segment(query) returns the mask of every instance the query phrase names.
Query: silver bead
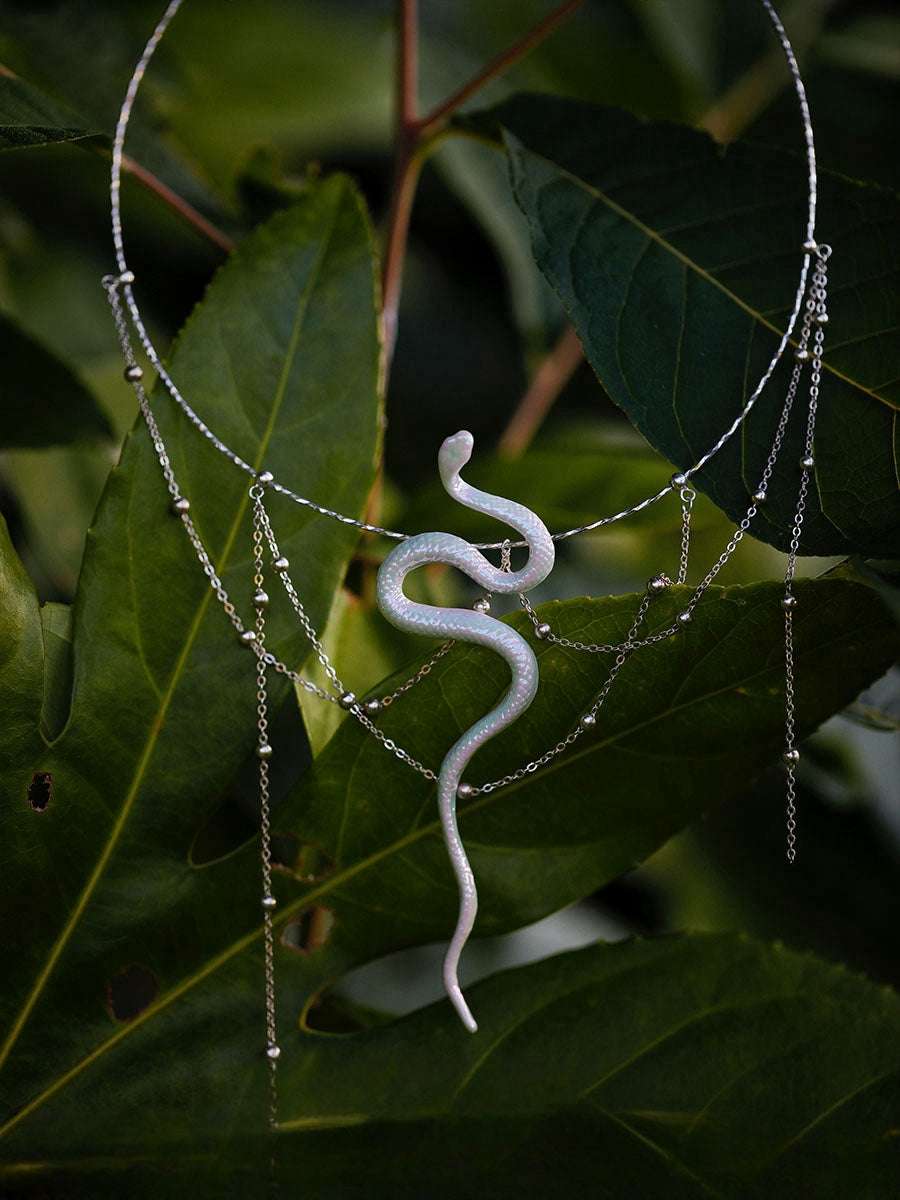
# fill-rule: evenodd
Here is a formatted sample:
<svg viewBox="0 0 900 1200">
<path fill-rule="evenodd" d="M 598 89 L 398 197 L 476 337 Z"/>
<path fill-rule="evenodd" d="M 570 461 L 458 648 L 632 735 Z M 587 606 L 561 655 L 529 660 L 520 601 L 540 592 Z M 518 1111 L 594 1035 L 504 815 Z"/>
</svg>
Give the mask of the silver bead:
<svg viewBox="0 0 900 1200">
<path fill-rule="evenodd" d="M 667 584 L 666 580 L 661 576 L 657 576 L 650 579 L 647 584 L 647 591 L 652 594 L 659 594 L 666 588 Z"/>
<path fill-rule="evenodd" d="M 273 752 L 272 747 L 268 742 L 260 742 L 256 748 L 256 756 L 261 760 L 267 760 L 271 758 Z"/>
<path fill-rule="evenodd" d="M 688 479 L 686 475 L 680 472 L 677 472 L 671 476 L 670 483 L 673 488 L 679 489 L 684 487 L 688 483 Z"/>
<path fill-rule="evenodd" d="M 178 497 L 171 503 L 171 510 L 175 515 L 180 516 L 190 511 L 190 501 L 183 497 Z"/>
<path fill-rule="evenodd" d="M 540 623 L 535 629 L 535 634 L 536 638 L 543 640 L 551 636 L 552 632 L 552 629 L 550 625 L 546 623 Z"/>
<path fill-rule="evenodd" d="M 596 724 L 596 716 L 592 713 L 588 712 L 580 718 L 580 723 L 581 727 L 587 730 L 593 728 Z"/>
<path fill-rule="evenodd" d="M 813 319 L 814 323 L 820 326 L 824 326 L 828 323 L 829 319 L 827 312 L 823 311 L 814 313 Z"/>
<path fill-rule="evenodd" d="M 357 703 L 356 695 L 351 691 L 346 691 L 341 696 L 339 700 L 339 704 L 343 709 L 348 710 L 352 709 Z"/>
<path fill-rule="evenodd" d="M 812 470 L 815 466 L 815 461 L 813 457 L 807 454 L 800 459 L 800 465 L 803 470 Z"/>
<path fill-rule="evenodd" d="M 371 717 L 378 715 L 383 709 L 383 702 L 377 698 L 372 698 L 364 702 L 363 708 L 366 714 Z"/>
<path fill-rule="evenodd" d="M 270 894 L 267 894 L 262 897 L 261 903 L 263 908 L 271 910 L 277 906 L 277 901 L 275 897 Z"/>
<path fill-rule="evenodd" d="M 466 800 L 472 797 L 473 789 L 472 784 L 464 783 L 460 783 L 457 788 L 457 798 L 461 800 Z"/>
<path fill-rule="evenodd" d="M 489 614 L 491 606 L 489 600 L 485 598 L 481 598 L 473 603 L 473 610 L 481 614 Z"/>
<path fill-rule="evenodd" d="M 137 364 L 131 364 L 124 370 L 124 377 L 126 381 L 133 383 L 137 382 L 143 378 L 143 369 Z"/>
<path fill-rule="evenodd" d="M 808 239 L 803 244 L 803 249 L 812 254 L 818 250 L 818 243 L 812 239 Z"/>
<path fill-rule="evenodd" d="M 790 611 L 797 607 L 797 600 L 795 596 L 791 594 L 786 594 L 781 601 L 781 607 L 786 611 Z"/>
<path fill-rule="evenodd" d="M 676 619 L 679 625 L 683 627 L 687 626 L 692 620 L 692 612 L 689 610 L 684 610 L 677 615 Z"/>
<path fill-rule="evenodd" d="M 785 764 L 789 766 L 795 766 L 800 760 L 800 752 L 794 748 L 788 748 L 782 755 L 782 759 Z"/>
<path fill-rule="evenodd" d="M 767 492 L 763 487 L 753 492 L 752 499 L 756 504 L 764 504 L 767 500 Z"/>
<path fill-rule="evenodd" d="M 289 561 L 285 556 L 280 556 L 272 562 L 273 569 L 279 572 L 287 571 L 290 565 Z"/>
<path fill-rule="evenodd" d="M 269 602 L 269 596 L 263 589 L 259 589 L 254 594 L 252 598 L 252 602 L 255 607 L 259 609 L 265 608 Z"/>
<path fill-rule="evenodd" d="M 277 1061 L 281 1053 L 280 1048 L 276 1045 L 270 1045 L 267 1049 L 266 1053 L 270 1061 Z"/>
<path fill-rule="evenodd" d="M 797 349 L 794 356 L 797 361 L 802 362 L 806 362 L 810 360 L 811 356 L 809 350 L 801 347 Z"/>
<path fill-rule="evenodd" d="M 255 631 L 251 629 L 246 629 L 241 632 L 239 639 L 242 644 L 249 646 L 257 641 L 257 635 Z"/>
<path fill-rule="evenodd" d="M 274 480 L 274 475 L 269 471 L 262 471 L 257 477 L 257 482 L 264 487 L 269 486 Z"/>
<path fill-rule="evenodd" d="M 135 280 L 135 275 L 131 270 L 127 270 L 118 275 L 118 281 L 122 284 L 132 284 Z"/>
</svg>

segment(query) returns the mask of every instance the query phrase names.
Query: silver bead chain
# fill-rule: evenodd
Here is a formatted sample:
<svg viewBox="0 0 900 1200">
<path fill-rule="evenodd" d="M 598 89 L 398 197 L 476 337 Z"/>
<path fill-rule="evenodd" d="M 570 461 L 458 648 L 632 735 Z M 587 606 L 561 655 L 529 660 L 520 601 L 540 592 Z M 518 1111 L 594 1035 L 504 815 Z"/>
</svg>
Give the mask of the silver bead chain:
<svg viewBox="0 0 900 1200">
<path fill-rule="evenodd" d="M 824 330 L 828 321 L 827 302 L 827 262 L 831 252 L 830 246 L 818 247 L 817 260 L 804 315 L 800 348 L 797 352 L 800 369 L 806 361 L 810 361 L 810 383 L 804 454 L 800 461 L 801 474 L 785 577 L 785 592 L 783 600 L 785 635 L 785 748 L 783 756 L 787 775 L 787 802 L 786 821 L 787 859 L 792 864 L 796 856 L 796 768 L 800 756 L 795 744 L 794 626 L 793 621 L 797 603 L 792 589 L 811 475 L 815 467 L 814 443 L 824 341 Z"/>
<path fill-rule="evenodd" d="M 424 679 L 454 643 L 445 641 L 418 671 L 389 695 L 361 703 L 345 689 L 307 615 L 289 572 L 289 561 L 281 553 L 263 500 L 268 487 L 281 492 L 267 471 L 256 475 L 249 491 L 253 507 L 253 545 L 255 628 L 244 626 L 191 519 L 190 503 L 182 494 L 143 384 L 141 368 L 136 364 L 119 295 L 123 281 L 114 275 L 104 279 L 126 364 L 125 376 L 133 385 L 171 500 L 172 511 L 178 516 L 215 595 L 243 643 L 252 646 L 256 655 L 261 867 L 262 881 L 265 1020 L 270 1126 L 277 1126 L 277 1068 L 281 1051 L 277 1044 L 273 912 L 269 767 L 272 748 L 268 739 L 267 668 L 273 668 L 310 693 L 346 708 L 387 751 L 431 782 L 438 775 L 378 728 L 372 718 Z M 567 735 L 544 752 L 507 774 L 479 785 L 461 784 L 458 792 L 463 801 L 490 794 L 536 773 L 591 731 L 619 673 L 632 652 L 671 637 L 689 625 L 697 602 L 730 558 L 766 498 L 766 489 L 776 466 L 804 366 L 810 362 L 811 378 L 805 444 L 782 601 L 785 625 L 785 735 L 787 859 L 792 864 L 796 856 L 796 769 L 800 754 L 794 745 L 796 720 L 795 705 L 793 614 L 797 602 L 792 590 L 811 472 L 814 468 L 813 449 L 827 311 L 826 300 L 828 246 L 809 243 L 804 248 L 816 261 L 803 316 L 799 348 L 775 436 L 758 486 L 745 515 L 725 549 L 695 589 L 688 604 L 668 628 L 640 639 L 638 633 L 653 597 L 673 584 L 665 573 L 650 579 L 629 632 L 622 643 L 587 643 L 555 633 L 549 624 L 541 621 L 524 592 L 519 598 L 533 625 L 536 638 L 576 651 L 617 656 L 594 700 Z M 265 610 L 268 605 L 263 565 L 266 549 L 302 628 L 335 691 L 331 694 L 300 675 L 265 648 Z M 668 488 L 679 492 L 682 507 L 681 542 L 677 584 L 686 583 L 689 561 L 692 505 L 696 495 L 685 473 L 675 473 Z M 512 543 L 507 539 L 500 543 L 501 567 L 509 572 Z M 490 608 L 490 595 L 476 602 L 483 612 Z"/>
<path fill-rule="evenodd" d="M 256 750 L 259 771 L 260 845 L 262 889 L 266 1053 L 269 1069 L 269 1123 L 274 1127 L 277 1122 L 277 1067 L 281 1051 L 277 1043 L 273 912 L 278 903 L 272 892 L 271 823 L 269 776 L 269 761 L 273 752 L 268 736 L 267 664 L 264 653 L 257 656 L 257 720 L 258 740 Z M 265 646 L 265 611 L 269 601 L 265 588 L 263 541 L 266 519 L 262 501 L 264 487 L 258 482 L 251 485 L 250 496 L 253 506 L 253 604 L 256 611 L 255 626 L 255 646 L 262 651 Z"/>
<path fill-rule="evenodd" d="M 264 499 L 268 491 L 358 530 L 401 541 L 409 535 L 348 516 L 298 494 L 263 470 L 257 470 L 221 440 L 189 405 L 166 370 L 146 330 L 133 290 L 134 276 L 125 258 L 120 202 L 124 140 L 137 92 L 155 49 L 183 0 L 172 0 L 147 43 L 126 90 L 113 142 L 110 193 L 112 231 L 118 272 L 103 278 L 126 366 L 125 377 L 133 386 L 176 514 L 217 599 L 242 643 L 254 650 L 256 683 L 265 1000 L 266 1055 L 269 1066 L 269 1122 L 277 1125 L 277 1067 L 281 1052 L 277 1042 L 275 983 L 271 829 L 269 763 L 273 750 L 268 737 L 268 670 L 275 671 L 309 693 L 345 709 L 389 752 L 431 782 L 438 776 L 380 729 L 373 719 L 428 676 L 455 643 L 443 642 L 424 665 L 391 693 L 361 701 L 344 686 L 304 608 L 274 533 Z M 770 0 L 761 0 L 787 59 L 802 116 L 808 171 L 808 209 L 804 253 L 794 304 L 774 355 L 735 419 L 708 451 L 654 494 L 610 516 L 554 534 L 556 542 L 599 529 L 640 512 L 675 491 L 681 500 L 681 544 L 676 584 L 686 584 L 690 557 L 692 504 L 697 495 L 689 483 L 743 425 L 779 363 L 803 310 L 794 368 L 767 462 L 745 515 L 720 556 L 693 591 L 687 605 L 666 629 L 638 637 L 654 598 L 674 584 L 664 572 L 649 581 L 623 642 L 591 643 L 565 637 L 540 618 L 524 594 L 519 598 L 539 641 L 590 654 L 616 656 L 592 702 L 567 735 L 543 753 L 508 774 L 480 785 L 460 784 L 459 795 L 463 800 L 489 794 L 532 775 L 590 732 L 626 660 L 635 651 L 658 643 L 688 628 L 698 601 L 730 558 L 757 515 L 776 466 L 804 365 L 812 365 L 806 439 L 785 578 L 785 762 L 787 770 L 787 858 L 795 861 L 796 770 L 793 613 L 797 603 L 792 589 L 812 469 L 815 425 L 826 321 L 826 262 L 832 249 L 815 241 L 817 178 L 812 126 L 805 91 L 794 53 Z M 167 393 L 192 425 L 227 459 L 251 476 L 254 620 L 246 625 L 235 608 L 193 523 L 190 502 L 181 492 L 143 383 L 131 340 L 129 322 Z M 332 689 L 320 687 L 280 660 L 266 645 L 266 556 Z M 501 568 L 510 571 L 510 549 L 526 545 L 508 540 L 476 544 L 477 548 L 501 550 Z M 489 612 L 491 596 L 475 601 L 476 610 Z"/>
</svg>

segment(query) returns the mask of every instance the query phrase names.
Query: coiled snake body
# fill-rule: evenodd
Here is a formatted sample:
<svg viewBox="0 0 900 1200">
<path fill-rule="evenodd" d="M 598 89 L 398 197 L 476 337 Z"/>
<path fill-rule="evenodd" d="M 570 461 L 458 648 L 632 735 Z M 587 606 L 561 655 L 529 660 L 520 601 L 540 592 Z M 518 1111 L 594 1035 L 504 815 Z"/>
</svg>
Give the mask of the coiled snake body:
<svg viewBox="0 0 900 1200">
<path fill-rule="evenodd" d="M 473 436 L 465 430 L 445 440 L 439 452 L 439 470 L 445 490 L 463 505 L 500 519 L 518 532 L 528 543 L 529 555 L 525 568 L 513 573 L 494 567 L 479 550 L 458 536 L 439 532 L 410 536 L 386 557 L 377 576 L 377 602 L 384 615 L 399 628 L 414 633 L 482 644 L 497 651 L 508 661 L 513 676 L 504 700 L 465 732 L 444 757 L 438 780 L 438 801 L 444 837 L 460 891 L 459 919 L 444 961 L 443 976 L 446 990 L 467 1029 L 474 1032 L 477 1026 L 460 989 L 457 972 L 460 955 L 473 926 L 477 910 L 477 893 L 474 878 L 459 834 L 456 812 L 457 791 L 464 769 L 477 749 L 526 710 L 534 697 L 538 682 L 538 666 L 532 649 L 519 633 L 488 614 L 467 609 L 433 607 L 409 600 L 402 590 L 406 574 L 427 563 L 441 563 L 456 567 L 487 591 L 504 594 L 526 591 L 543 581 L 554 566 L 555 550 L 549 532 L 537 516 L 521 504 L 482 491 L 465 483 L 458 475 L 472 454 Z"/>
</svg>

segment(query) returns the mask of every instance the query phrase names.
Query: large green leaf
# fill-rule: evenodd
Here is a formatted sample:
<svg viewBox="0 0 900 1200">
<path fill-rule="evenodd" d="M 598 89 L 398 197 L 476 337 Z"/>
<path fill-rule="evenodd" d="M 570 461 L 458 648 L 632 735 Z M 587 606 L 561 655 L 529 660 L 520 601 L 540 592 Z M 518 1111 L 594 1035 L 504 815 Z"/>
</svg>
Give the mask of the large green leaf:
<svg viewBox="0 0 900 1200">
<path fill-rule="evenodd" d="M 302 1129 L 307 1113 L 320 1128 L 387 1112 L 409 1119 L 449 1118 L 439 1162 L 459 1160 L 457 1182 L 477 1194 L 476 1182 L 499 1181 L 496 1149 L 491 1170 L 468 1169 L 464 1131 L 473 1119 L 521 1121 L 519 1138 L 505 1130 L 503 1167 L 544 1124 L 556 1125 L 557 1156 L 541 1167 L 538 1147 L 512 1170 L 525 1195 L 694 1196 L 879 1196 L 890 1175 L 900 1104 L 900 998 L 836 967 L 741 937 L 684 937 L 593 947 L 500 975 L 471 990 L 482 1017 L 481 1037 L 470 1038 L 453 1027 L 453 1014 L 424 1010 L 391 1027 L 352 1037 L 323 1039 L 308 1049 L 303 1072 L 286 1087 L 286 1106 L 294 1103 L 299 1118 L 286 1129 Z M 378 1081 L 378 1095 L 359 1085 L 358 1076 Z M 450 1196 L 453 1190 L 437 1185 L 427 1195 Z M 400 1194 L 419 1195 L 412 1180 Z M 501 1194 L 517 1194 L 507 1181 Z M 587 1185 L 599 1176 L 599 1193 Z"/>
<path fill-rule="evenodd" d="M 6 1065 L 7 1093 L 23 1106 L 5 1127 L 8 1161 L 90 1162 L 99 1153 L 120 1162 L 154 1147 L 188 1145 L 194 1153 L 260 1129 L 265 1073 L 260 1066 L 261 1009 L 257 847 L 253 843 L 199 869 L 190 865 L 191 838 L 237 755 L 222 736 L 254 723 L 231 668 L 236 650 L 210 642 L 218 687 L 185 684 L 172 691 L 172 706 L 192 702 L 202 718 L 181 712 L 175 727 L 140 697 L 139 671 L 155 659 L 167 632 L 175 653 L 185 653 L 173 630 L 156 627 L 140 647 L 101 650 L 105 662 L 115 653 L 118 679 L 155 718 L 163 761 L 137 719 L 109 716 L 113 697 L 90 707 L 107 719 L 94 733 L 85 714 L 85 691 L 104 682 L 82 680 L 69 726 L 41 767 L 55 772 L 54 800 L 40 817 L 20 806 L 11 812 L 14 945 L 27 985 L 43 970 L 33 1007 L 11 1006 L 18 1036 Z M 524 784 L 477 798 L 460 817 L 482 890 L 482 932 L 502 930 L 557 907 L 634 864 L 778 751 L 782 730 L 780 584 L 713 591 L 697 612 L 693 629 L 630 658 L 600 728 L 553 768 Z M 313 777 L 288 798 L 278 815 L 279 974 L 285 1122 L 316 1128 L 386 1116 L 430 1119 L 446 1078 L 441 1071 L 418 1074 L 406 1057 L 406 1029 L 419 1057 L 472 1065 L 479 1056 L 445 1006 L 398 1028 L 397 1053 L 388 1044 L 370 1069 L 337 1069 L 352 1045 L 297 1030 L 295 1020 L 327 983 L 355 965 L 402 945 L 445 937 L 454 917 L 455 893 L 434 816 L 432 787 L 347 722 L 317 761 Z M 889 618 L 870 589 L 840 580 L 798 584 L 798 699 L 807 729 L 881 671 L 897 648 Z M 393 706 L 382 721 L 428 763 L 503 690 L 503 667 L 472 648 L 457 648 L 419 687 L 415 700 Z M 479 757 L 473 780 L 507 769 L 568 731 L 603 678 L 594 659 L 541 647 L 543 692 L 528 716 Z M 548 605 L 544 612 L 568 635 L 614 640 L 627 630 L 636 597 Z M 497 1039 L 528 1017 L 529 985 L 500 984 L 501 1005 L 484 1004 L 485 1027 Z M 145 773 L 129 776 L 130 806 L 116 813 L 115 841 L 98 815 L 125 762 L 121 729 L 140 740 L 128 747 Z M 128 1019 L 112 1020 L 107 990 L 132 982 L 148 989 Z M 54 890 L 39 912 L 28 900 L 32 864 L 39 858 L 54 870 Z M 493 1102 L 506 1120 L 500 1156 L 522 1137 L 520 1102 L 496 1096 Z M 547 1083 L 527 1101 L 533 1119 L 570 1100 Z M 657 601 L 654 623 L 668 622 L 685 597 L 678 591 Z M 47 950 L 62 919 L 68 935 L 48 967 Z M 93 871 L 90 891 L 76 889 L 86 870 Z M 84 783 L 63 762 L 68 749 Z M 378 1135 L 365 1128 L 357 1146 Z"/>
<path fill-rule="evenodd" d="M 83 1077 L 70 1085 L 83 1101 L 76 1127 L 44 1117 L 48 1129 L 40 1157 L 1 1170 L 8 1195 L 151 1196 L 255 1197 L 278 1183 L 310 1198 L 350 1195 L 447 1199 L 461 1195 L 538 1198 L 576 1195 L 795 1200 L 801 1194 L 824 1200 L 879 1200 L 890 1191 L 900 1104 L 900 1004 L 895 994 L 818 960 L 732 936 L 701 936 L 597 946 L 494 977 L 471 990 L 483 1018 L 479 1037 L 467 1036 L 446 1006 L 433 1006 L 390 1026 L 351 1036 L 289 1035 L 287 1042 L 301 1057 L 282 1089 L 283 1106 L 294 1111 L 271 1140 L 233 1123 L 222 1151 L 203 1141 L 161 1152 L 157 1135 L 182 1117 L 204 1122 L 203 1111 L 158 1107 L 129 1055 L 120 1051 L 114 1115 L 98 1110 Z M 173 1094 L 183 1094 L 192 1068 L 191 1045 L 155 1043 L 155 1082 L 166 1076 Z M 249 1063 L 234 1060 L 225 1092 L 234 1099 L 244 1091 Z M 121 1145 L 121 1126 L 141 1116 L 144 1140 Z M 226 1049 L 205 1056 L 226 1067 Z M 224 1038 L 235 1040 L 223 1011 Z"/>
<path fill-rule="evenodd" d="M 737 144 L 721 152 L 707 136 L 677 126 L 643 123 L 627 113 L 559 98 L 520 96 L 490 111 L 489 120 L 502 127 L 518 200 L 529 221 L 536 259 L 565 302 L 592 364 L 609 393 L 664 456 L 685 469 L 712 447 L 740 410 L 775 350 L 797 288 L 805 229 L 804 170 L 801 162 L 781 152 Z M 802 545 L 805 553 L 893 555 L 897 552 L 900 503 L 895 447 L 898 392 L 898 201 L 888 192 L 825 174 L 820 180 L 818 235 L 835 246 L 830 265 L 830 315 L 816 439 L 815 482 L 804 523 Z M 765 466 L 793 359 L 788 355 L 740 432 L 694 480 L 736 521 L 742 517 Z M 752 533 L 785 549 L 795 506 L 803 418 L 794 416 L 769 493 L 770 501 Z"/>
<path fill-rule="evenodd" d="M 256 741 L 253 657 L 239 647 L 174 516 L 146 430 L 138 424 L 113 472 L 88 540 L 74 615 L 71 712 L 64 729 L 51 745 L 39 738 L 41 627 L 36 601 L 11 550 L 5 544 L 2 697 L 4 728 L 4 885 L 23 870 L 20 886 L 4 897 L 4 932 L 15 975 L 4 987 L 3 1059 L 6 1112 L 66 1073 L 70 1053 L 96 1055 L 115 1028 L 106 999 L 110 979 L 149 952 L 152 971 L 162 983 L 179 974 L 184 963 L 218 953 L 237 931 L 216 919 L 222 900 L 209 889 L 207 873 L 191 866 L 191 842 L 221 804 L 224 791 Z M 250 463 L 349 512 L 361 510 L 371 481 L 379 430 L 379 353 L 371 239 L 357 196 L 348 181 L 334 177 L 252 235 L 217 276 L 171 355 L 170 371 L 202 416 Z M 195 430 L 158 387 L 154 403 L 171 462 L 206 546 L 245 621 L 253 588 L 246 474 L 236 469 Z M 275 496 L 271 516 L 313 621 L 322 625 L 354 541 L 351 531 Z M 309 649 L 301 629 L 274 614 L 269 633 L 271 647 L 298 665 Z M 45 780 L 51 797 L 39 812 L 27 802 L 34 778 Z M 54 666 L 52 722 L 60 720 L 59 670 Z M 287 680 L 272 687 L 273 707 L 288 690 Z M 148 898 L 152 893 L 170 914 L 164 921 Z M 257 910 L 255 903 L 244 914 L 252 929 Z"/>
<path fill-rule="evenodd" d="M 592 733 L 542 771 L 472 801 L 459 819 L 483 895 L 479 932 L 499 933 L 552 911 L 625 872 L 776 756 L 783 744 L 783 627 L 779 583 L 713 590 L 696 612 L 690 635 L 668 638 L 628 658 Z M 443 857 L 433 805 L 433 784 L 396 762 L 354 723 L 346 722 L 315 764 L 314 778 L 289 799 L 279 820 L 323 848 L 341 867 L 315 890 L 337 917 L 325 971 L 335 974 L 380 952 L 446 934 L 456 903 L 455 887 Z M 797 626 L 798 710 L 807 732 L 891 663 L 899 641 L 890 616 L 872 591 L 836 580 L 801 583 L 802 617 Z M 483 649 L 456 646 L 406 700 L 400 699 L 379 719 L 382 730 L 426 765 L 435 769 L 454 738 L 494 704 L 506 686 L 506 668 Z M 574 727 L 605 679 L 610 659 L 544 646 L 538 650 L 542 686 L 528 713 L 481 750 L 466 775 L 476 786 L 500 777 L 552 747 Z M 546 604 L 538 611 L 567 637 L 588 642 L 615 642 L 625 636 L 638 600 L 637 596 Z M 647 632 L 667 627 L 686 600 L 687 589 L 674 589 L 656 604 Z M 352 918 L 360 911 L 379 912 L 378 932 Z M 520 613 L 511 623 L 527 628 Z M 312 903 L 304 892 L 295 904 Z"/>
</svg>

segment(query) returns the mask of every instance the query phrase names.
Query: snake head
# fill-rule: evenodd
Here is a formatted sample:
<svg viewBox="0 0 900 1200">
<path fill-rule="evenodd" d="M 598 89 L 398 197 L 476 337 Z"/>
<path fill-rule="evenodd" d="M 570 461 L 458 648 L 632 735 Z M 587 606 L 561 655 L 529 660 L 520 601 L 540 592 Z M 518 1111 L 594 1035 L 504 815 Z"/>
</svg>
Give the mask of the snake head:
<svg viewBox="0 0 900 1200">
<path fill-rule="evenodd" d="M 473 436 L 469 431 L 463 430 L 444 440 L 439 452 L 438 461 L 440 476 L 446 489 L 457 479 L 460 470 L 469 462 L 473 450 L 474 442 Z"/>
</svg>

